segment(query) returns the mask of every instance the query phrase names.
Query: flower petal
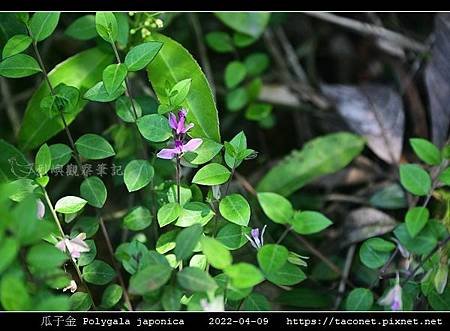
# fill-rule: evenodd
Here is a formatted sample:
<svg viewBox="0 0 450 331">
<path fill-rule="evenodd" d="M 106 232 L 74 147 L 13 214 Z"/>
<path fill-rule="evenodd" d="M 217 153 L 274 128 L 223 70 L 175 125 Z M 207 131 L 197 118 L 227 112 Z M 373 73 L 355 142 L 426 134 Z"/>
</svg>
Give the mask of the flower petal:
<svg viewBox="0 0 450 331">
<path fill-rule="evenodd" d="M 176 130 L 177 128 L 177 119 L 175 114 L 171 113 L 169 115 L 169 124 L 172 129 Z"/>
<path fill-rule="evenodd" d="M 165 159 L 173 159 L 178 153 L 177 149 L 162 149 L 157 155 L 158 158 Z"/>
<path fill-rule="evenodd" d="M 64 239 L 60 241 L 55 244 L 55 247 L 64 252 L 66 251 L 66 246 L 65 241 Z"/>
<path fill-rule="evenodd" d="M 196 139 L 191 139 L 190 141 L 183 145 L 183 149 L 182 147 L 183 152 L 187 152 L 196 150 L 202 143 L 203 142 L 202 139 L 198 138 L 194 138 Z"/>
</svg>

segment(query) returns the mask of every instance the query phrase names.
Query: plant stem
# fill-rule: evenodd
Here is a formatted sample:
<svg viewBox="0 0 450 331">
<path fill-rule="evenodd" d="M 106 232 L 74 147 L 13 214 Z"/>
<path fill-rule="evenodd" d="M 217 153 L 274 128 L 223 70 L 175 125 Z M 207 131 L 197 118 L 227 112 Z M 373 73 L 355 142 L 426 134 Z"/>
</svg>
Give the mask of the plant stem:
<svg viewBox="0 0 450 331">
<path fill-rule="evenodd" d="M 53 218 L 63 239 L 67 237 L 66 236 L 60 222 L 55 210 L 46 190 L 42 187 L 43 194 L 47 204 L 51 212 Z M 71 256 L 71 260 L 79 278 L 81 284 L 83 284 L 92 300 L 92 303 L 95 310 L 96 308 L 94 301 L 93 296 L 88 286 L 83 279 L 82 276 L 81 272 L 77 264 L 73 258 Z"/>
<path fill-rule="evenodd" d="M 176 161 L 176 173 L 177 191 L 177 203 L 180 204 L 180 191 L 181 175 L 180 162 L 180 158 L 177 154 Z"/>
</svg>

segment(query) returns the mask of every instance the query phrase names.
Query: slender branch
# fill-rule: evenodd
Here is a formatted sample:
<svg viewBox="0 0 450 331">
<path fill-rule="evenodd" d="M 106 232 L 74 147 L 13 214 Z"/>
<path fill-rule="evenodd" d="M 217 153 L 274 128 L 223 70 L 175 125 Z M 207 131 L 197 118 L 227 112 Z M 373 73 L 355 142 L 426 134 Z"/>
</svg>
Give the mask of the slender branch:
<svg viewBox="0 0 450 331">
<path fill-rule="evenodd" d="M 177 195 L 176 200 L 177 198 L 177 203 L 180 204 L 180 195 L 181 177 L 180 160 L 179 154 L 178 156 L 177 154 L 176 161 L 176 179 L 177 191 Z"/>
<path fill-rule="evenodd" d="M 343 298 L 344 292 L 345 294 L 346 285 L 350 272 L 352 264 L 356 249 L 356 245 L 354 244 L 349 247 L 349 248 L 347 252 L 345 263 L 341 280 L 339 284 L 338 291 L 338 295 L 337 295 L 334 308 L 337 310 Z"/>
<path fill-rule="evenodd" d="M 308 15 L 352 30 L 361 34 L 378 37 L 389 41 L 404 48 L 416 51 L 423 52 L 427 51 L 427 46 L 413 39 L 406 37 L 401 34 L 382 27 L 340 16 L 329 13 L 319 12 L 304 12 Z"/>
</svg>

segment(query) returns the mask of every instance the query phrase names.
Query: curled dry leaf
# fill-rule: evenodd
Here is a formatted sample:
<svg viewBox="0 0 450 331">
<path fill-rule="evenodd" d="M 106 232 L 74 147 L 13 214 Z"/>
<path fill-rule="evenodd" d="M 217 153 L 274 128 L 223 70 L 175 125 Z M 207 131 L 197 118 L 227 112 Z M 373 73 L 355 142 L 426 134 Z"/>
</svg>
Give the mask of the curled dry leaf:
<svg viewBox="0 0 450 331">
<path fill-rule="evenodd" d="M 389 87 L 380 85 L 364 85 L 359 87 L 355 86 L 339 85 L 322 85 L 322 90 L 324 94 L 335 102 L 335 105 L 339 113 L 353 131 L 365 137 L 369 148 L 379 157 L 383 160 L 391 164 L 398 163 L 402 151 L 404 128 L 404 114 L 402 100 L 396 91 Z"/>
</svg>

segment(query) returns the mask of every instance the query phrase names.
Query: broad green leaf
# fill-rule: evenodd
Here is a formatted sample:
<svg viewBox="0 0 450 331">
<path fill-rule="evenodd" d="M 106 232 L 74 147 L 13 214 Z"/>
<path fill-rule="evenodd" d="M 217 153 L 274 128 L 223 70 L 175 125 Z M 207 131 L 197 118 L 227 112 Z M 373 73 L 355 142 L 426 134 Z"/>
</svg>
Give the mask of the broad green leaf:
<svg viewBox="0 0 450 331">
<path fill-rule="evenodd" d="M 391 185 L 387 186 L 373 194 L 369 201 L 374 206 L 379 208 L 390 209 L 397 209 L 406 208 L 407 206 L 406 194 L 402 188 L 399 184 L 396 183 Z"/>
<path fill-rule="evenodd" d="M 104 86 L 108 94 L 112 95 L 121 86 L 125 79 L 127 74 L 127 67 L 123 64 L 111 64 L 104 69 L 102 77 Z"/>
<path fill-rule="evenodd" d="M 11 311 L 24 310 L 28 310 L 32 308 L 32 300 L 26 286 L 21 278 L 16 277 L 10 274 L 2 277 L 0 281 L 0 302 L 4 310 Z"/>
<path fill-rule="evenodd" d="M 46 175 L 49 170 L 50 170 L 52 161 L 51 154 L 49 147 L 47 144 L 43 144 L 38 151 L 35 158 L 35 168 L 39 175 L 42 176 Z"/>
<path fill-rule="evenodd" d="M 41 243 L 31 247 L 27 254 L 26 259 L 27 263 L 31 268 L 31 270 L 46 270 L 61 266 L 68 258 L 66 254 L 54 246 L 47 243 Z"/>
<path fill-rule="evenodd" d="M 289 195 L 315 179 L 327 174 L 333 173 L 347 166 L 354 158 L 360 154 L 364 147 L 364 140 L 358 136 L 344 132 L 339 132 L 326 135 L 315 139 L 304 145 L 303 149 L 299 151 L 295 151 L 272 168 L 257 185 L 257 190 L 260 192 L 268 191 L 278 193 L 285 196 Z"/>
<path fill-rule="evenodd" d="M 157 114 L 149 114 L 151 115 L 146 115 L 138 119 L 137 122 L 138 128 L 143 137 L 150 141 L 155 142 L 161 142 L 165 141 L 171 137 L 172 137 L 172 131 L 169 125 L 168 120 L 165 116 Z"/>
<path fill-rule="evenodd" d="M 428 221 L 430 213 L 429 212 L 427 208 L 423 207 L 416 207 L 409 209 L 405 217 L 405 223 L 410 235 L 414 238 L 425 226 Z"/>
<path fill-rule="evenodd" d="M 264 212 L 273 222 L 283 224 L 290 223 L 293 216 L 294 212 L 292 205 L 289 200 L 280 195 L 276 193 L 266 192 L 261 193 L 257 193 L 257 197 L 260 205 Z"/>
<path fill-rule="evenodd" d="M 249 35 L 238 32 L 234 32 L 233 37 L 233 42 L 236 47 L 243 48 L 249 46 L 255 42 L 258 38 L 255 38 Z"/>
<path fill-rule="evenodd" d="M 229 63 L 225 69 L 224 80 L 225 78 L 225 83 L 226 87 L 230 89 L 236 87 L 245 77 L 247 73 L 246 68 L 244 64 L 238 61 L 234 61 L 230 63 Z"/>
<path fill-rule="evenodd" d="M 129 72 L 130 71 L 136 71 L 140 70 L 144 68 L 153 60 L 160 50 L 163 45 L 163 42 L 154 41 L 146 42 L 138 45 L 132 48 L 127 54 L 124 62 Z"/>
<path fill-rule="evenodd" d="M 132 276 L 130 280 L 130 292 L 134 294 L 144 295 L 149 292 L 154 291 L 158 289 L 168 282 L 167 281 L 171 278 L 172 269 L 170 266 L 163 264 L 152 264 L 145 267 Z"/>
<path fill-rule="evenodd" d="M 77 292 L 73 294 L 72 294 L 70 298 L 70 310 L 73 311 L 88 311 L 91 307 L 93 303 L 91 298 L 88 293 L 82 292 Z"/>
<path fill-rule="evenodd" d="M 60 115 L 60 111 L 65 114 L 69 114 L 72 112 L 76 111 L 79 100 L 80 94 L 79 90 L 75 87 L 60 83 L 54 89 L 54 95 L 49 95 L 45 97 L 41 100 L 40 105 L 41 109 L 45 112 L 47 117 L 51 118 Z"/>
<path fill-rule="evenodd" d="M 3 273 L 15 259 L 18 253 L 20 248 L 20 244 L 19 243 L 15 238 L 11 237 L 7 237 L 2 239 L 0 243 L 0 256 L 2 256 L 2 259 L 0 259 L 0 273 Z"/>
<path fill-rule="evenodd" d="M 216 239 L 223 243 L 228 249 L 233 250 L 240 248 L 249 240 L 244 236 L 250 232 L 249 228 L 229 223 L 231 224 L 227 224 L 219 230 L 217 234 Z"/>
<path fill-rule="evenodd" d="M 264 103 L 254 103 L 250 104 L 245 113 L 245 117 L 249 120 L 257 121 L 261 121 L 268 117 L 271 114 L 272 110 L 272 105 Z"/>
<path fill-rule="evenodd" d="M 37 73 L 41 71 L 39 65 L 35 59 L 28 55 L 24 54 L 17 54 L 7 58 L 0 62 L 0 75 L 9 78 L 20 78 L 30 76 Z"/>
<path fill-rule="evenodd" d="M 205 35 L 206 44 L 215 51 L 221 53 L 228 53 L 233 51 L 234 49 L 232 42 L 231 36 L 227 33 L 219 31 L 215 31 L 209 33 Z"/>
<path fill-rule="evenodd" d="M 235 168 L 239 166 L 244 158 L 239 156 L 247 150 L 247 140 L 244 132 L 240 131 L 239 133 L 235 135 L 229 143 L 225 143 L 225 161 L 227 165 L 231 168 Z"/>
<path fill-rule="evenodd" d="M 65 214 L 71 214 L 75 213 L 79 211 L 86 205 L 87 201 L 81 198 L 74 196 L 67 196 L 58 200 L 55 205 L 55 210 L 58 212 Z"/>
<path fill-rule="evenodd" d="M 2 54 L 3 59 L 20 53 L 26 50 L 31 44 L 32 40 L 29 36 L 20 34 L 18 34 L 9 39 L 7 43 L 5 45 L 3 49 Z"/>
<path fill-rule="evenodd" d="M 23 179 L 26 178 L 30 178 L 34 177 L 33 169 L 33 165 L 29 162 L 21 151 L 14 146 L 2 139 L 0 139 L 0 183 L 3 183 L 15 180 L 19 178 Z"/>
<path fill-rule="evenodd" d="M 117 42 L 119 46 L 119 47 L 123 49 L 127 47 L 129 39 L 130 32 L 129 15 L 128 13 L 122 12 L 115 12 L 114 14 L 116 18 L 118 26 L 118 31 Z"/>
<path fill-rule="evenodd" d="M 425 227 L 420 231 L 420 233 L 413 238 L 409 233 L 406 227 L 406 224 L 400 224 L 394 231 L 395 236 L 406 249 L 411 252 L 420 255 L 425 255 L 429 253 L 437 244 L 438 240 L 431 227 L 431 222 L 429 221 Z"/>
<path fill-rule="evenodd" d="M 280 268 L 271 272 L 264 272 L 266 279 L 273 283 L 278 285 L 291 286 L 297 284 L 301 282 L 307 278 L 303 271 L 297 266 L 287 262 Z"/>
<path fill-rule="evenodd" d="M 247 92 L 245 88 L 244 87 L 240 87 L 227 93 L 225 99 L 226 106 L 229 111 L 233 112 L 238 111 L 245 107 L 247 104 L 249 100 Z"/>
<path fill-rule="evenodd" d="M 206 255 L 202 254 L 194 254 L 189 261 L 189 266 L 194 267 L 200 268 L 202 270 L 206 270 L 207 266 L 207 259 Z"/>
<path fill-rule="evenodd" d="M 198 268 L 194 267 L 187 267 L 180 271 L 177 275 L 177 280 L 181 287 L 189 291 L 194 292 L 208 292 L 217 289 L 217 284 L 213 278 L 207 273 Z"/>
<path fill-rule="evenodd" d="M 61 83 L 75 87 L 79 90 L 81 95 L 88 89 L 101 79 L 102 72 L 106 65 L 110 64 L 113 57 L 111 53 L 106 53 L 97 48 L 93 48 L 79 53 L 59 64 L 49 74 L 49 79 L 53 86 L 57 86 Z M 64 126 L 59 116 L 52 118 L 43 116 L 40 106 L 41 100 L 50 94 L 47 84 L 43 82 L 33 95 L 27 105 L 26 111 L 19 134 L 19 143 L 22 150 L 29 150 L 35 148 L 62 130 Z M 72 122 L 88 101 L 80 98 L 75 110 L 65 115 L 65 119 L 68 125 Z"/>
<path fill-rule="evenodd" d="M 65 34 L 75 39 L 83 40 L 87 40 L 95 38 L 97 34 L 95 22 L 95 16 L 91 14 L 85 15 L 80 17 L 71 23 L 65 31 Z"/>
<path fill-rule="evenodd" d="M 218 114 L 213 96 L 207 80 L 201 69 L 190 53 L 183 46 L 168 37 L 153 32 L 147 40 L 161 41 L 164 45 L 160 51 L 147 68 L 150 81 L 161 104 L 169 104 L 169 97 L 166 92 L 166 86 L 172 86 L 178 82 L 187 79 L 192 79 L 190 91 L 182 106 L 189 110 L 187 117 L 187 122 L 196 125 L 190 130 L 189 134 L 193 137 L 209 138 L 214 140 L 220 142 Z"/>
<path fill-rule="evenodd" d="M 203 185 L 210 185 L 208 186 L 218 185 L 222 184 L 228 181 L 232 173 L 226 168 L 220 164 L 216 163 L 212 163 L 203 167 L 199 170 L 197 172 L 193 178 L 192 183 Z"/>
<path fill-rule="evenodd" d="M 372 292 L 368 289 L 364 288 L 355 288 L 350 292 L 345 301 L 345 309 L 352 311 L 366 311 L 370 310 L 372 306 L 374 301 L 374 297 Z"/>
<path fill-rule="evenodd" d="M 237 288 L 246 288 L 255 286 L 263 281 L 264 281 L 264 277 L 260 270 L 251 264 L 243 262 L 239 262 L 241 263 L 234 264 L 226 268 L 223 272 L 231 279 L 231 284 Z"/>
<path fill-rule="evenodd" d="M 105 285 L 113 280 L 116 274 L 113 268 L 108 264 L 100 260 L 95 260 L 90 264 L 84 267 L 82 274 L 84 280 L 89 283 L 97 285 Z"/>
<path fill-rule="evenodd" d="M 238 194 L 233 194 L 225 197 L 220 201 L 219 208 L 220 212 L 223 217 L 229 221 L 238 225 L 247 226 L 249 222 L 250 218 L 250 206 L 247 201 L 242 195 Z"/>
<path fill-rule="evenodd" d="M 151 224 L 152 220 L 152 216 L 150 212 L 147 208 L 140 206 L 139 206 L 126 215 L 124 219 L 124 226 L 129 229 L 133 231 L 138 231 L 142 230 L 146 228 Z"/>
<path fill-rule="evenodd" d="M 91 101 L 100 102 L 110 102 L 115 100 L 122 95 L 125 91 L 125 85 L 123 84 L 121 85 L 115 90 L 110 94 L 107 90 L 105 86 L 103 81 L 99 82 L 87 91 L 86 92 L 83 96 L 86 99 Z"/>
<path fill-rule="evenodd" d="M 96 218 L 92 217 L 83 217 L 79 219 L 73 224 L 73 225 L 71 233 L 71 237 L 74 237 L 80 233 L 84 232 L 85 233 L 87 238 L 89 238 L 95 235 L 99 228 L 99 222 Z"/>
<path fill-rule="evenodd" d="M 446 168 L 448 169 L 443 170 L 441 174 L 439 175 L 438 179 L 443 183 L 446 185 L 450 185 L 450 168 Z"/>
<path fill-rule="evenodd" d="M 81 156 L 89 160 L 97 160 L 106 158 L 116 155 L 112 147 L 106 139 L 98 135 L 94 134 L 85 134 L 78 139 L 75 143 L 77 150 Z"/>
<path fill-rule="evenodd" d="M 101 307 L 105 309 L 108 309 L 114 307 L 120 300 L 122 296 L 123 292 L 122 287 L 116 284 L 110 284 L 105 290 L 103 293 L 101 301 Z"/>
<path fill-rule="evenodd" d="M 319 232 L 323 230 L 332 224 L 331 220 L 330 220 L 322 214 L 318 212 L 312 211 L 302 211 L 295 214 L 292 224 L 294 231 L 300 234 L 311 234 Z"/>
<path fill-rule="evenodd" d="M 235 301 L 241 300 L 248 296 L 252 291 L 253 287 L 242 289 L 236 288 L 230 284 L 229 279 L 229 277 L 223 273 L 222 273 L 218 275 L 214 277 L 214 278 L 219 286 L 219 290 L 226 291 L 226 295 L 228 300 L 232 300 Z"/>
<path fill-rule="evenodd" d="M 133 104 L 132 106 L 132 103 L 129 97 L 125 96 L 121 96 L 116 100 L 115 107 L 116 112 L 117 116 L 121 118 L 124 122 L 130 123 L 134 123 L 136 121 L 136 117 L 137 114 L 137 118 L 140 118 L 142 115 L 142 109 L 139 103 L 133 100 Z M 134 110 L 133 109 L 133 105 L 136 111 L 136 115 L 135 116 Z"/>
<path fill-rule="evenodd" d="M 179 233 L 180 229 L 174 229 L 176 230 L 171 230 L 160 235 L 156 244 L 156 251 L 161 254 L 164 254 L 170 251 L 175 248 L 176 244 L 175 242 L 177 234 Z"/>
<path fill-rule="evenodd" d="M 362 263 L 369 268 L 376 269 L 381 267 L 385 264 L 389 257 L 391 252 L 395 247 L 395 245 L 387 241 L 380 238 L 372 238 L 367 240 L 361 245 L 359 253 L 360 258 Z"/>
<path fill-rule="evenodd" d="M 34 41 L 38 42 L 43 40 L 49 37 L 53 32 L 56 28 L 60 17 L 60 13 L 54 12 L 38 12 L 32 15 L 29 25 L 30 34 Z"/>
<path fill-rule="evenodd" d="M 400 179 L 401 183 L 406 190 L 413 194 L 418 196 L 422 196 L 427 195 L 431 187 L 431 179 L 428 173 L 419 166 L 414 164 L 405 164 L 400 166 Z"/>
<path fill-rule="evenodd" d="M 259 265 L 264 272 L 269 274 L 274 272 L 278 270 L 286 264 L 289 254 L 289 252 L 284 246 L 275 244 L 266 244 L 258 250 L 257 258 Z"/>
<path fill-rule="evenodd" d="M 95 259 L 97 255 L 97 248 L 95 244 L 94 240 L 86 240 L 85 242 L 88 246 L 90 251 L 82 253 L 78 261 L 78 266 L 85 266 L 91 264 Z"/>
<path fill-rule="evenodd" d="M 268 299 L 262 294 L 258 293 L 252 293 L 247 297 L 246 297 L 242 304 L 242 308 L 239 310 L 250 311 L 267 311 L 271 310 L 271 306 Z"/>
<path fill-rule="evenodd" d="M 203 230 L 202 226 L 198 224 L 193 225 L 184 229 L 177 235 L 175 251 L 174 252 L 178 260 L 183 260 L 189 257 L 200 240 L 201 236 L 202 236 Z"/>
<path fill-rule="evenodd" d="M 177 107 L 179 106 L 183 103 L 187 96 L 189 92 L 192 81 L 191 79 L 185 79 L 181 81 L 176 83 L 172 88 L 169 93 L 169 101 L 171 106 Z"/>
<path fill-rule="evenodd" d="M 270 13 L 266 12 L 238 12 L 232 13 L 220 12 L 215 14 L 223 23 L 234 30 L 243 34 L 253 36 L 251 37 L 257 38 L 263 33 L 269 21 L 270 17 Z"/>
<path fill-rule="evenodd" d="M 177 203 L 175 202 L 171 202 L 173 203 L 168 203 L 164 205 L 158 210 L 157 215 L 158 222 L 160 227 L 163 227 L 175 221 L 180 215 L 182 210 L 181 206 Z"/>
<path fill-rule="evenodd" d="M 253 53 L 251 54 L 245 58 L 244 62 L 248 75 L 255 76 L 257 76 L 263 73 L 267 68 L 269 64 L 269 57 L 264 53 Z"/>
<path fill-rule="evenodd" d="M 442 294 L 440 294 L 435 290 L 433 289 L 427 296 L 428 301 L 433 309 L 437 311 L 449 311 L 450 309 L 450 287 L 447 286 L 447 287 Z"/>
<path fill-rule="evenodd" d="M 154 175 L 154 169 L 148 161 L 144 160 L 133 160 L 126 165 L 124 172 L 124 181 L 129 192 L 137 191 L 147 186 L 151 181 Z"/>
<path fill-rule="evenodd" d="M 181 300 L 183 296 L 183 290 L 182 292 L 179 288 L 172 286 L 165 286 L 164 291 L 161 299 L 161 303 L 165 311 L 180 311 L 181 307 Z"/>
<path fill-rule="evenodd" d="M 201 238 L 202 252 L 206 256 L 208 263 L 212 266 L 217 269 L 223 269 L 231 265 L 232 261 L 232 256 L 228 249 L 219 241 L 215 239 L 210 237 L 205 236 Z"/>
<path fill-rule="evenodd" d="M 92 207 L 102 208 L 106 201 L 107 195 L 107 190 L 103 182 L 98 176 L 92 176 L 85 179 L 80 186 L 80 193 L 81 197 L 85 199 Z"/>
<path fill-rule="evenodd" d="M 207 138 L 203 138 L 202 144 L 193 152 L 188 152 L 183 155 L 184 159 L 195 165 L 199 165 L 208 162 L 214 158 L 220 151 L 224 146 L 218 143 L 213 140 Z"/>
<path fill-rule="evenodd" d="M 108 42 L 112 43 L 117 40 L 118 32 L 118 26 L 117 21 L 113 13 L 109 12 L 97 12 L 95 18 L 96 29 L 101 38 Z"/>
<path fill-rule="evenodd" d="M 413 138 L 409 140 L 412 147 L 415 153 L 421 160 L 430 165 L 439 165 L 442 160 L 441 153 L 437 147 L 432 143 L 425 139 L 417 138 Z"/>
</svg>

